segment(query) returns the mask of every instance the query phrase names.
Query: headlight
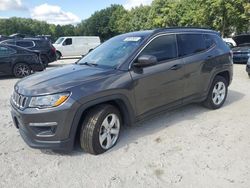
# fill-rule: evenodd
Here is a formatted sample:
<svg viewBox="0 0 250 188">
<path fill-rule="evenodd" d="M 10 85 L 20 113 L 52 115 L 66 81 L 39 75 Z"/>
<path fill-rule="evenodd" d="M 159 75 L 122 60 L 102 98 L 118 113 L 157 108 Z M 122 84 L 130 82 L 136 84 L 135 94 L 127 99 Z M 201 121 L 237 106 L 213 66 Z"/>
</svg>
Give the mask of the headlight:
<svg viewBox="0 0 250 188">
<path fill-rule="evenodd" d="M 32 97 L 30 103 L 29 102 L 29 107 L 38 108 L 48 108 L 55 107 L 59 106 L 67 100 L 70 94 L 68 93 L 61 93 L 57 94 L 49 95 L 46 96 Z"/>
</svg>

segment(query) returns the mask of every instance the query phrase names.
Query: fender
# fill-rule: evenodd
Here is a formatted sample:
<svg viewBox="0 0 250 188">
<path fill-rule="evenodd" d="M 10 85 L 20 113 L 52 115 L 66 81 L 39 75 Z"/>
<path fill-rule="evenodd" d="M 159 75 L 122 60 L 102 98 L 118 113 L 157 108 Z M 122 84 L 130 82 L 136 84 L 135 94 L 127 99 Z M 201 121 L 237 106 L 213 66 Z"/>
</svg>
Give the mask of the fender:
<svg viewBox="0 0 250 188">
<path fill-rule="evenodd" d="M 81 121 L 82 115 L 86 109 L 99 104 L 111 101 L 115 101 L 118 100 L 122 101 L 123 104 L 119 104 L 119 106 L 124 116 L 124 120 L 125 124 L 130 125 L 134 123 L 135 121 L 135 112 L 132 106 L 127 97 L 121 94 L 113 94 L 115 95 L 111 95 L 100 98 L 93 100 L 90 101 L 80 106 L 77 111 L 74 117 L 72 125 L 70 131 L 69 137 L 72 142 L 72 148 L 75 140 L 75 136 L 76 136 L 79 123 Z"/>
<path fill-rule="evenodd" d="M 224 66 L 223 68 L 215 69 L 215 70 L 211 77 L 209 84 L 208 90 L 206 92 L 206 98 L 208 94 L 210 89 L 215 77 L 220 73 L 225 72 L 227 71 L 229 74 L 229 85 L 230 85 L 232 78 L 232 72 L 231 68 L 232 70 L 232 65 L 224 65 Z"/>
</svg>

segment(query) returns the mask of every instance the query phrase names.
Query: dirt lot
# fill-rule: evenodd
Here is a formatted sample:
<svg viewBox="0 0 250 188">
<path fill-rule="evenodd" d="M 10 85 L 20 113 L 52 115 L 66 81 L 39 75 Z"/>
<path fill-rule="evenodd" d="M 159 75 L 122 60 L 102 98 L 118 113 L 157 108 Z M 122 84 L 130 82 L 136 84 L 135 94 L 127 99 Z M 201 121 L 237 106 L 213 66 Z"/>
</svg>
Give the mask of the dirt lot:
<svg viewBox="0 0 250 188">
<path fill-rule="evenodd" d="M 6 77 L 0 79 L 0 183 L 0 187 L 92 187 L 201 187 L 250 188 L 250 182 L 250 84 L 250 80 L 245 71 L 245 65 L 235 65 L 234 80 L 230 87 L 228 99 L 223 108 L 215 111 L 208 110 L 199 105 L 189 105 L 175 111 L 164 113 L 146 122 L 141 122 L 133 127 L 124 129 L 117 145 L 111 151 L 99 156 L 95 156 L 87 154 L 78 150 L 68 154 L 57 153 L 47 150 L 38 150 L 29 148 L 23 141 L 11 120 L 9 99 L 14 85 L 17 79 Z M 75 60 L 63 60 L 50 65 L 51 69 Z"/>
</svg>

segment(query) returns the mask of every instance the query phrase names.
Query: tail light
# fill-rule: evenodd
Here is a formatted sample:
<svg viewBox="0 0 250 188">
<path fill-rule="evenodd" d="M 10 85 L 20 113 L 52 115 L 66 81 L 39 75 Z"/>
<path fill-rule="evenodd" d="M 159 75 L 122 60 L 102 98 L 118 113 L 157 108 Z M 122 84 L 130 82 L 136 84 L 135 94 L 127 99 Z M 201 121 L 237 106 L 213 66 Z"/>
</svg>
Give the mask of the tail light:
<svg viewBox="0 0 250 188">
<path fill-rule="evenodd" d="M 56 50 L 54 46 L 52 46 L 51 51 L 54 53 L 56 53 Z"/>
</svg>

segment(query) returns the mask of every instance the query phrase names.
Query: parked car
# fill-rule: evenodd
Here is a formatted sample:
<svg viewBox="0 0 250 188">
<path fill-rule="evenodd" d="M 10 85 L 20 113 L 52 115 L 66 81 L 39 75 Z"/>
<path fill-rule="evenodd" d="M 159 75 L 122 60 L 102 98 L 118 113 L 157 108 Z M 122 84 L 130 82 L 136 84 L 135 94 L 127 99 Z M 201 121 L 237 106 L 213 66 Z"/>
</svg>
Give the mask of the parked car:
<svg viewBox="0 0 250 188">
<path fill-rule="evenodd" d="M 133 32 L 117 36 L 107 41 L 89 53 L 76 64 L 66 66 L 34 75 L 17 83 L 14 87 L 14 92 L 11 99 L 12 115 L 15 126 L 19 129 L 20 133 L 29 146 L 36 148 L 43 148 L 69 150 L 73 148 L 75 141 L 79 139 L 81 148 L 87 152 L 94 154 L 101 154 L 114 146 L 119 138 L 121 126 L 130 125 L 160 112 L 195 102 L 200 102 L 210 109 L 218 109 L 223 105 L 227 97 L 228 87 L 232 81 L 233 69 L 232 56 L 228 47 L 222 40 L 217 32 L 211 30 L 188 28 L 168 28 L 148 31 Z"/>
<path fill-rule="evenodd" d="M 11 39 L 0 42 L 3 44 L 9 44 L 16 45 L 21 47 L 26 48 L 30 50 L 39 51 L 41 55 L 41 59 L 44 65 L 46 66 L 50 63 L 56 61 L 56 50 L 54 46 L 49 42 L 51 41 L 41 38 L 21 38 L 17 39 Z"/>
<path fill-rule="evenodd" d="M 235 47 L 232 49 L 233 53 L 233 57 L 234 63 L 247 63 L 248 59 L 250 56 L 250 35 L 244 34 L 245 35 L 240 35 L 233 37 L 233 38 L 237 44 L 237 47 Z"/>
<path fill-rule="evenodd" d="M 247 63 L 246 70 L 250 78 L 250 58 L 249 58 Z"/>
<path fill-rule="evenodd" d="M 99 45 L 100 45 L 100 38 L 96 36 L 69 36 L 67 37 L 60 37 L 53 45 L 55 46 L 57 55 L 57 59 L 60 59 L 61 57 L 74 56 L 80 56 L 85 55 L 89 52 L 95 48 Z"/>
<path fill-rule="evenodd" d="M 234 38 L 223 38 L 223 39 L 226 43 L 228 46 L 232 48 L 237 46 L 236 42 L 232 39 Z"/>
<path fill-rule="evenodd" d="M 34 52 L 14 45 L 8 45 L 0 44 L 0 75 L 14 75 L 15 77 L 20 78 L 30 75 L 32 72 L 45 70 L 44 69 L 44 67 L 39 57 L 39 53 Z"/>
</svg>

